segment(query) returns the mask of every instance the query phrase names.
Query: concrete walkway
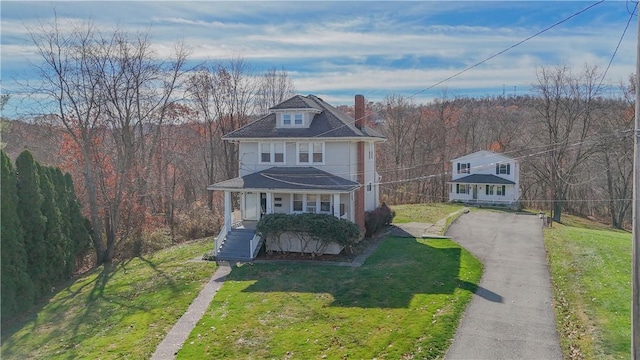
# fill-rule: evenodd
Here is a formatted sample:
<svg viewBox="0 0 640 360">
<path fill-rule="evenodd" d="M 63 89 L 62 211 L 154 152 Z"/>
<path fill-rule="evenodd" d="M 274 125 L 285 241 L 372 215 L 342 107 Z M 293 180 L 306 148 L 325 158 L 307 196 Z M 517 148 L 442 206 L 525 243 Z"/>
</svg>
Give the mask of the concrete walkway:
<svg viewBox="0 0 640 360">
<path fill-rule="evenodd" d="M 478 288 L 461 322 L 452 345 L 444 358 L 451 360 L 464 359 L 562 359 L 552 305 L 552 293 L 545 249 L 543 244 L 541 220 L 536 216 L 486 211 L 478 211 L 463 215 L 446 234 L 481 260 L 484 265 L 484 273 Z"/>
<path fill-rule="evenodd" d="M 177 353 L 180 349 L 197 323 L 202 317 L 209 306 L 213 297 L 222 285 L 226 277 L 231 271 L 231 266 L 227 263 L 220 263 L 218 268 L 210 280 L 205 286 L 183 315 L 168 333 L 165 338 L 159 345 L 151 358 L 156 360 L 167 359 L 175 359 Z"/>
</svg>

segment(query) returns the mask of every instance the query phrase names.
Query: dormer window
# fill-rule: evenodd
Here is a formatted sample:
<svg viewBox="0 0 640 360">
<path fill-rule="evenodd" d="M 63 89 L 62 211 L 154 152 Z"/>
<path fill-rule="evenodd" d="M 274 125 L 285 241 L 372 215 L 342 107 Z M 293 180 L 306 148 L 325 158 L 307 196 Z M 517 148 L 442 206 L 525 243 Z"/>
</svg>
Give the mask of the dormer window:
<svg viewBox="0 0 640 360">
<path fill-rule="evenodd" d="M 304 114 L 302 113 L 283 113 L 282 116 L 282 126 L 285 127 L 297 126 L 296 127 L 304 126 Z"/>
</svg>

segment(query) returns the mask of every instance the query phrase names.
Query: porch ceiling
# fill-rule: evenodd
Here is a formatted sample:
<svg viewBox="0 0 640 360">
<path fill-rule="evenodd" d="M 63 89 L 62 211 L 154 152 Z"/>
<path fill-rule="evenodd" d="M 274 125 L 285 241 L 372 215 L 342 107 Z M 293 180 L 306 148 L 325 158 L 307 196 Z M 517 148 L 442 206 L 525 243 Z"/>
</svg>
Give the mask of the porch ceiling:
<svg viewBox="0 0 640 360">
<path fill-rule="evenodd" d="M 356 189 L 361 185 L 356 182 L 331 174 L 313 167 L 273 167 L 268 169 L 241 177 L 237 177 L 208 186 L 207 190 L 229 190 L 233 191 L 244 190 L 322 190 L 337 192 L 349 192 Z"/>
</svg>

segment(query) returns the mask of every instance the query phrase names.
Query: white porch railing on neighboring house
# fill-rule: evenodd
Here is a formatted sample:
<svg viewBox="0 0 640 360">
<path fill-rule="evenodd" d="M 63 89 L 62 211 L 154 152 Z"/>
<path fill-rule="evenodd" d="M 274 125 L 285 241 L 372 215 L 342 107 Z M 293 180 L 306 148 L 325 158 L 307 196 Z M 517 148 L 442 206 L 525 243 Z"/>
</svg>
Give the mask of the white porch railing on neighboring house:
<svg viewBox="0 0 640 360">
<path fill-rule="evenodd" d="M 227 223 L 223 224 L 221 229 L 217 237 L 214 238 L 214 256 L 217 256 L 218 254 L 219 249 L 222 243 L 226 237 L 228 233 L 227 228 Z"/>
</svg>

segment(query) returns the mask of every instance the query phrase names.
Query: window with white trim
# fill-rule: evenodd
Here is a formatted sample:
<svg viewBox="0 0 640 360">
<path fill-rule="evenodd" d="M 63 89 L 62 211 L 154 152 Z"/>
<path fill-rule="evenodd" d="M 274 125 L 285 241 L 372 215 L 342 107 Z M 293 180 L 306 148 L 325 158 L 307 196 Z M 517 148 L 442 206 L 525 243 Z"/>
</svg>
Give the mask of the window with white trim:
<svg viewBox="0 0 640 360">
<path fill-rule="evenodd" d="M 375 159 L 374 158 L 374 148 L 375 148 L 373 143 L 369 143 L 368 159 L 371 160 Z"/>
<path fill-rule="evenodd" d="M 316 213 L 317 211 L 317 195 L 313 194 L 307 194 L 306 197 L 306 212 L 309 213 Z"/>
<path fill-rule="evenodd" d="M 304 195 L 302 194 L 293 194 L 292 199 L 292 206 L 293 212 L 302 212 L 303 210 L 303 199 Z"/>
<path fill-rule="evenodd" d="M 260 153 L 260 164 L 281 164 L 285 163 L 285 159 L 284 155 L 285 151 L 285 143 L 259 143 Z"/>
<path fill-rule="evenodd" d="M 497 188 L 496 195 L 501 196 L 505 196 L 506 194 L 506 186 L 504 185 L 500 186 L 497 186 Z"/>
<path fill-rule="evenodd" d="M 465 173 L 470 173 L 470 163 L 457 163 L 457 172 L 458 174 Z"/>
<path fill-rule="evenodd" d="M 319 213 L 332 214 L 332 194 L 292 194 L 292 212 L 297 213 Z"/>
<path fill-rule="evenodd" d="M 505 174 L 509 175 L 510 173 L 510 164 L 508 163 L 506 164 L 496 164 L 496 174 Z"/>
<path fill-rule="evenodd" d="M 459 194 L 468 194 L 469 192 L 469 185 L 467 184 L 456 184 L 456 193 Z"/>
<path fill-rule="evenodd" d="M 298 127 L 303 126 L 304 124 L 304 114 L 302 113 L 284 113 L 280 116 L 282 116 L 282 126 L 293 127 L 293 126 Z"/>
<path fill-rule="evenodd" d="M 298 143 L 297 147 L 298 151 L 298 164 L 320 164 L 324 163 L 324 143 L 320 142 L 314 142 L 310 143 Z"/>
<path fill-rule="evenodd" d="M 494 190 L 495 186 L 493 185 L 486 185 L 485 194 L 488 195 L 494 195 Z"/>
<path fill-rule="evenodd" d="M 372 190 L 372 184 L 370 181 L 367 185 L 367 192 L 371 192 Z"/>
<path fill-rule="evenodd" d="M 330 194 L 321 194 L 320 197 L 320 212 L 323 213 L 331 213 L 331 203 L 332 199 Z"/>
</svg>

